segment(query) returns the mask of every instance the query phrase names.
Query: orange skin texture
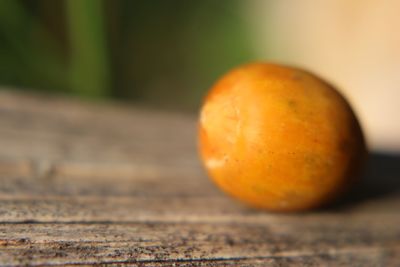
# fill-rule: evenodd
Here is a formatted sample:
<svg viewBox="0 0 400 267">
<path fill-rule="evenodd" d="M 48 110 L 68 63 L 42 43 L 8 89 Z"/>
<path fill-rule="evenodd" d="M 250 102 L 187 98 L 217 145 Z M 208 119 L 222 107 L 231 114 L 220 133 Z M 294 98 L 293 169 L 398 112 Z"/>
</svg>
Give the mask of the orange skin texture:
<svg viewBox="0 0 400 267">
<path fill-rule="evenodd" d="M 343 192 L 354 182 L 366 153 L 366 148 L 361 128 L 352 109 L 345 99 L 330 85 L 314 75 L 300 69 L 272 64 L 254 63 L 238 67 L 225 75 L 211 88 L 202 106 L 199 123 L 199 150 L 203 163 L 211 178 L 223 191 L 252 206 L 273 211 L 300 211 L 322 206 L 332 200 Z"/>
</svg>

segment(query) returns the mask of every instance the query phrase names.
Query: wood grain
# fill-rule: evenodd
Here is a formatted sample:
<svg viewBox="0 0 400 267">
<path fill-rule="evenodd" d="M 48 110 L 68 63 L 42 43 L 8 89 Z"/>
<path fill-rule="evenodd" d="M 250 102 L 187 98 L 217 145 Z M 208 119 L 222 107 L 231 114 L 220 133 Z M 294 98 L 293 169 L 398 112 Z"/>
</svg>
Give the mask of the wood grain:
<svg viewBox="0 0 400 267">
<path fill-rule="evenodd" d="M 152 261 L 156 260 L 173 261 L 205 260 L 220 259 L 228 260 L 241 259 L 253 259 L 290 258 L 317 255 L 331 257 L 342 257 L 346 255 L 363 255 L 367 257 L 372 254 L 384 261 L 390 260 L 390 255 L 400 253 L 400 247 L 398 243 L 400 232 L 392 227 L 388 230 L 384 225 L 372 224 L 367 228 L 361 223 L 354 223 L 345 227 L 337 227 L 337 224 L 329 224 L 323 227 L 312 222 L 308 222 L 302 225 L 295 226 L 291 223 L 271 224 L 254 224 L 220 223 L 216 224 L 202 223 L 160 223 L 98 224 L 94 223 L 82 224 L 6 224 L 0 226 L 0 232 L 13 232 L 13 239 L 7 239 L 7 235 L 0 235 L 4 254 L 0 259 L 7 264 L 29 263 L 36 264 L 84 263 L 124 261 Z M 19 261 L 22 252 L 25 258 Z"/>
<path fill-rule="evenodd" d="M 128 107 L 117 104 L 88 103 L 51 97 L 17 94 L 0 90 L 0 266 L 38 265 L 85 265 L 100 264 L 142 266 L 400 266 L 400 228 L 399 157 L 374 156 L 367 169 L 364 181 L 348 198 L 332 207 L 303 214 L 274 214 L 251 209 L 220 193 L 208 179 L 197 159 L 195 138 L 196 128 L 195 117 Z"/>
</svg>

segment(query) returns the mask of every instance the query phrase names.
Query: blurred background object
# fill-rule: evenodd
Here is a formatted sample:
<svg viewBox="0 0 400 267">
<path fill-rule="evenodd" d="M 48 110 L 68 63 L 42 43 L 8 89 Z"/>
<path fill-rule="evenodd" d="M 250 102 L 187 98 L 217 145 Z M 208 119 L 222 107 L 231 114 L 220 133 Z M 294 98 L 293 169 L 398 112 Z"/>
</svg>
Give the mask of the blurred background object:
<svg viewBox="0 0 400 267">
<path fill-rule="evenodd" d="M 337 86 L 348 99 L 359 116 L 371 147 L 377 150 L 400 151 L 400 33 L 398 29 L 400 25 L 400 1 L 394 0 L 384 0 L 380 1 L 368 0 L 331 0 L 323 1 L 303 0 L 299 1 L 281 0 L 264 1 L 260 0 L 249 1 L 248 17 L 252 20 L 250 29 L 256 39 L 254 48 L 259 58 L 281 62 L 306 68 L 324 77 Z"/>
<path fill-rule="evenodd" d="M 65 0 L 61 1 L 45 0 L 0 0 L 0 84 L 21 88 L 29 88 L 67 93 L 90 98 L 98 98 L 113 97 L 165 107 L 170 107 L 194 111 L 199 103 L 202 95 L 216 78 L 228 69 L 251 58 L 251 49 L 242 13 L 237 0 L 223 0 L 218 2 L 211 0 L 194 1 L 176 0 L 165 1 L 161 0 L 140 1 L 122 0 Z"/>
<path fill-rule="evenodd" d="M 103 99 L 116 98 L 157 107 L 195 112 L 204 94 L 216 79 L 232 67 L 253 60 L 273 61 L 303 67 L 326 78 L 338 86 L 353 105 L 361 120 L 372 148 L 380 150 L 400 151 L 400 91 L 400 34 L 398 34 L 400 2 L 395 0 L 374 1 L 370 0 L 347 1 L 343 0 L 313 1 L 265 0 L 200 0 L 196 1 L 174 0 L 58 0 L 0 0 L 0 83 L 3 87 L 40 90 L 47 92 L 74 95 L 91 99 Z"/>
</svg>

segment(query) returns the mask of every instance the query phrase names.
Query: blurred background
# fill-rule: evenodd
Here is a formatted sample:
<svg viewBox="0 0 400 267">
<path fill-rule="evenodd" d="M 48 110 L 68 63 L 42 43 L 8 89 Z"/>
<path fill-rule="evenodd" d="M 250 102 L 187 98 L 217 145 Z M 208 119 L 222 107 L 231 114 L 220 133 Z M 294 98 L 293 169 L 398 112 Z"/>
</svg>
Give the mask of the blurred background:
<svg viewBox="0 0 400 267">
<path fill-rule="evenodd" d="M 40 91 L 51 94 L 71 95 L 97 101 L 116 99 L 157 108 L 178 110 L 195 113 L 200 105 L 202 97 L 217 78 L 236 65 L 256 60 L 271 61 L 302 67 L 320 75 L 339 87 L 340 91 L 348 98 L 360 118 L 370 146 L 376 150 L 396 152 L 400 150 L 400 18 L 400 0 L 330 0 L 324 1 L 302 0 L 199 0 L 195 1 L 173 0 L 0 0 L 0 87 L 20 91 Z"/>
</svg>

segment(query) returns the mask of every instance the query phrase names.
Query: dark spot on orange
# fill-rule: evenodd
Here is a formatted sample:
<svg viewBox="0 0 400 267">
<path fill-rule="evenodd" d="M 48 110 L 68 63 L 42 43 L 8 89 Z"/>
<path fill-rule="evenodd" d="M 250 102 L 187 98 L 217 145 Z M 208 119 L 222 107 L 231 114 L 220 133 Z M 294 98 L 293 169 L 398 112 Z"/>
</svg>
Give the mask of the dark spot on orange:
<svg viewBox="0 0 400 267">
<path fill-rule="evenodd" d="M 295 81 L 303 80 L 302 79 L 302 75 L 298 72 L 293 72 L 290 78 Z"/>
</svg>

